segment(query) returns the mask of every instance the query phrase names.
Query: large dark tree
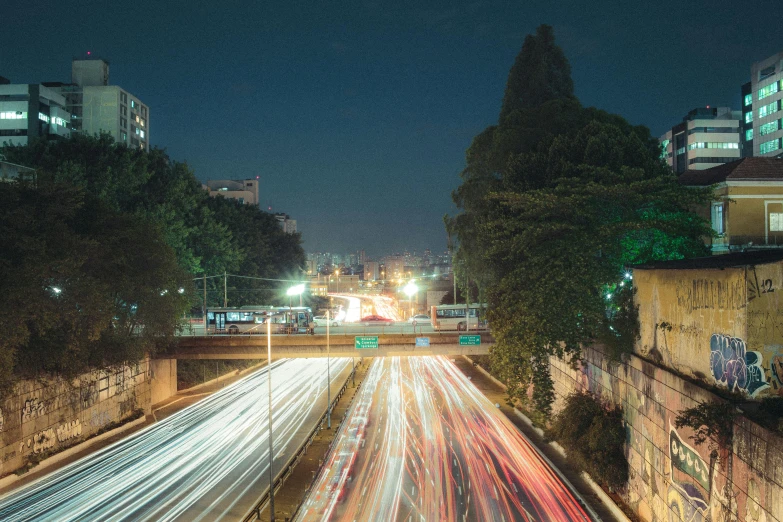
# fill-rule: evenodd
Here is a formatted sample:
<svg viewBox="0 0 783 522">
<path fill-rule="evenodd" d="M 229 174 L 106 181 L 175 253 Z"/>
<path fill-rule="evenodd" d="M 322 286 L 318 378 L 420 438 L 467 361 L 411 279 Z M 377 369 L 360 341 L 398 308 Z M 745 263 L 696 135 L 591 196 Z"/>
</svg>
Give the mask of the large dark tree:
<svg viewBox="0 0 783 522">
<path fill-rule="evenodd" d="M 551 28 L 543 25 L 534 36 L 528 36 L 511 72 L 499 123 L 478 135 L 468 150 L 462 185 L 454 192 L 454 200 L 462 212 L 446 219 L 447 230 L 457 239 L 456 268 L 461 280 L 477 281 L 490 306 L 489 316 L 497 342 L 492 354 L 494 367 L 509 386 L 511 396 L 523 398 L 531 382 L 536 407 L 547 414 L 553 395 L 548 363 L 550 355 L 580 355 L 580 344 L 597 340 L 605 342 L 617 353 L 631 350 L 638 328 L 630 288 L 623 279 L 624 267 L 634 263 L 706 254 L 702 237 L 710 235 L 709 225 L 688 210 L 707 200 L 708 192 L 688 190 L 678 184 L 673 173 L 660 161 L 658 144 L 645 127 L 632 126 L 620 117 L 592 108 L 583 108 L 574 97 L 567 59 L 555 44 Z"/>
</svg>

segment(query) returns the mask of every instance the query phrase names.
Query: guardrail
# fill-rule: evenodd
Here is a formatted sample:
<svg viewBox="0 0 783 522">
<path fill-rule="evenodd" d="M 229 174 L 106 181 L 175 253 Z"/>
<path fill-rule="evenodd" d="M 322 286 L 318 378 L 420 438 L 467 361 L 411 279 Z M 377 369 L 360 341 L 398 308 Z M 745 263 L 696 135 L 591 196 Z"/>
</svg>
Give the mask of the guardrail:
<svg viewBox="0 0 783 522">
<path fill-rule="evenodd" d="M 355 374 L 355 367 L 346 380 L 346 381 L 316 425 L 307 437 L 305 442 L 299 449 L 287 462 L 275 478 L 273 487 L 267 490 L 259 499 L 254 507 L 243 517 L 242 522 L 251 522 L 255 520 L 260 520 L 261 512 L 269 505 L 271 491 L 277 492 L 283 485 L 307 451 L 311 445 L 317 433 L 322 430 L 327 417 L 332 408 L 341 398 Z M 348 411 L 348 408 L 337 426 L 335 433 L 338 433 L 346 419 Z M 317 477 L 317 473 L 313 478 L 305 493 L 305 499 L 309 493 Z M 327 451 L 327 455 L 331 452 L 334 442 L 333 438 Z M 298 506 L 294 512 L 294 517 L 299 508 Z M 361 382 L 357 385 L 356 390 L 361 386 Z M 272 465 L 272 460 L 270 457 L 270 465 Z"/>
</svg>

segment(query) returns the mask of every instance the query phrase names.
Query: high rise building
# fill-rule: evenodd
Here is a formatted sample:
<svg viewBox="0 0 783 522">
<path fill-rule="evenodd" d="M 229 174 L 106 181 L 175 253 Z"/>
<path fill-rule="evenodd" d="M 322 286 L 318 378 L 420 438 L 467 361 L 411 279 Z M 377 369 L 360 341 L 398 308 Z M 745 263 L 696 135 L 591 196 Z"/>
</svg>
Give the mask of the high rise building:
<svg viewBox="0 0 783 522">
<path fill-rule="evenodd" d="M 751 64 L 751 81 L 741 87 L 743 109 L 742 128 L 743 150 L 743 156 L 777 157 L 783 154 L 783 113 L 781 105 L 783 101 L 783 51 L 764 60 Z"/>
<path fill-rule="evenodd" d="M 680 174 L 688 170 L 702 170 L 740 159 L 740 111 L 734 111 L 727 107 L 706 107 L 692 109 L 682 121 L 661 137 L 662 155 L 674 172 Z"/>
<path fill-rule="evenodd" d="M 109 62 L 98 58 L 92 59 L 72 60 L 72 68 L 71 83 L 51 82 L 43 84 L 57 91 L 65 97 L 67 110 L 72 114 L 72 127 L 76 131 L 91 135 L 99 134 L 103 132 L 109 133 L 116 142 L 124 144 L 132 148 L 149 150 L 150 108 L 137 97 L 118 86 L 109 84 Z"/>
</svg>

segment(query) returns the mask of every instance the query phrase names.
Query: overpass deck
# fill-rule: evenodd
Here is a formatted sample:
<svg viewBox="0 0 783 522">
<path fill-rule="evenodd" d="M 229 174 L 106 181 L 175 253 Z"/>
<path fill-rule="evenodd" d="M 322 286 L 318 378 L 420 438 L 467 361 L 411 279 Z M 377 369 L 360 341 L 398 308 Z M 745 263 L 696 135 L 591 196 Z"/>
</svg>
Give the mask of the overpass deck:
<svg viewBox="0 0 783 522">
<path fill-rule="evenodd" d="M 271 335 L 272 355 L 276 358 L 349 357 L 373 357 L 439 355 L 487 355 L 494 340 L 489 331 L 463 333 L 439 332 L 418 334 L 406 333 L 363 333 L 359 335 L 347 334 L 329 335 L 327 348 L 327 335 Z M 211 335 L 179 337 L 175 346 L 164 353 L 158 354 L 156 358 L 167 359 L 265 359 L 267 354 L 267 337 L 263 335 Z"/>
</svg>

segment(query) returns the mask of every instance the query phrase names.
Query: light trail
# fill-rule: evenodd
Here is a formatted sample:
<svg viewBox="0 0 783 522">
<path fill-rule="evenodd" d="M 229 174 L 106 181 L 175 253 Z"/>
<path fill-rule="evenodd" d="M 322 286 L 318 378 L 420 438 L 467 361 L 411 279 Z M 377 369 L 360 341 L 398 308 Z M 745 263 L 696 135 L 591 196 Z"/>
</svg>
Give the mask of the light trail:
<svg viewBox="0 0 783 522">
<path fill-rule="evenodd" d="M 0 520 L 6 522 L 21 521 L 189 521 L 235 520 L 242 517 L 268 488 L 269 459 L 267 369 L 265 368 L 170 417 L 5 496 L 0 499 Z M 272 364 L 274 445 L 274 474 L 302 443 L 326 408 L 326 359 L 285 359 Z M 333 384 L 350 369 L 350 358 L 331 359 Z"/>
<path fill-rule="evenodd" d="M 529 521 L 587 521 L 591 519 L 569 489 L 507 418 L 445 357 L 377 358 L 373 363 L 329 458 L 298 515 L 297 521 L 476 521 L 480 520 Z"/>
</svg>

